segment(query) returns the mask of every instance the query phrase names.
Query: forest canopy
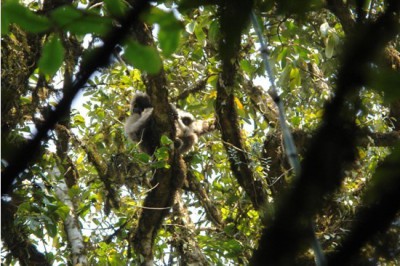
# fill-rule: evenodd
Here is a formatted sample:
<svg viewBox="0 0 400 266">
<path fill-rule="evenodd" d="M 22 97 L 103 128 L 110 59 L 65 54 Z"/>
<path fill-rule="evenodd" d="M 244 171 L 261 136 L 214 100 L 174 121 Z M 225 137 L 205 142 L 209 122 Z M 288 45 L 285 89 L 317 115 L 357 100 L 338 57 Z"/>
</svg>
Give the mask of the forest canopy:
<svg viewBox="0 0 400 266">
<path fill-rule="evenodd" d="M 1 137 L 2 142 L 1 209 L 1 262 L 8 265 L 399 265 L 400 259 L 400 0 L 309 0 L 305 1 L 269 0 L 242 1 L 238 0 L 178 1 L 113 0 L 95 1 L 88 0 L 28 1 L 6 0 L 1 3 Z M 138 142 L 130 141 L 124 129 L 125 122 L 135 111 L 130 102 L 136 92 L 146 93 L 153 106 L 149 128 L 154 137 L 155 153 L 145 153 Z M 209 127 L 189 151 L 182 154 L 178 148 L 179 132 L 175 108 L 190 113 Z"/>
</svg>

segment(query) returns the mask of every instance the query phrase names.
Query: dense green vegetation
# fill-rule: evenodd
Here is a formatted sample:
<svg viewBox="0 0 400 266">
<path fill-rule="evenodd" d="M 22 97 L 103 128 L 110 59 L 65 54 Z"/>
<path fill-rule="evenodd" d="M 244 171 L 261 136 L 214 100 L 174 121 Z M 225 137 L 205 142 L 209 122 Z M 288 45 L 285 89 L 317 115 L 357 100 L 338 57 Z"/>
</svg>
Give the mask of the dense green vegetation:
<svg viewBox="0 0 400 266">
<path fill-rule="evenodd" d="M 67 265 L 227 265 L 315 265 L 315 243 L 319 243 L 330 265 L 396 265 L 400 264 L 400 57 L 400 2 L 396 0 L 367 0 L 353 1 L 331 0 L 180 1 L 106 0 L 12 1 L 2 1 L 1 97 L 2 155 L 2 262 L 6 265 Z M 159 149 L 151 156 L 141 152 L 124 134 L 124 122 L 129 115 L 129 102 L 136 91 L 148 92 L 155 107 L 155 121 L 162 134 Z M 202 137 L 192 151 L 183 155 L 177 154 L 170 140 L 174 138 L 171 120 L 165 113 L 170 102 L 200 118 L 215 120 L 216 130 Z M 270 78 L 276 83 L 303 170 L 295 176 L 284 147 L 278 112 L 270 93 Z M 263 50 L 249 16 L 253 10 L 267 42 Z M 273 75 L 267 78 L 262 52 L 268 53 Z"/>
</svg>

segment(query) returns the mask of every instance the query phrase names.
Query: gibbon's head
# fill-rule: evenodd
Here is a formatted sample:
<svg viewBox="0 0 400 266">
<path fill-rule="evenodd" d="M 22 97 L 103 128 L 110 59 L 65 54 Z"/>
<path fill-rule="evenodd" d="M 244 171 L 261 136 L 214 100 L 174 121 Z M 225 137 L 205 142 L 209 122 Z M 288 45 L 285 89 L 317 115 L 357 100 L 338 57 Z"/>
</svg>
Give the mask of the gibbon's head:
<svg viewBox="0 0 400 266">
<path fill-rule="evenodd" d="M 147 108 L 151 108 L 152 106 L 150 101 L 150 97 L 146 94 L 141 92 L 136 92 L 131 102 L 131 114 L 136 113 L 141 114 L 143 110 Z"/>
<path fill-rule="evenodd" d="M 192 124 L 195 120 L 192 114 L 189 113 L 181 110 L 179 110 L 178 115 L 179 113 L 179 117 L 184 125 L 188 126 Z"/>
</svg>

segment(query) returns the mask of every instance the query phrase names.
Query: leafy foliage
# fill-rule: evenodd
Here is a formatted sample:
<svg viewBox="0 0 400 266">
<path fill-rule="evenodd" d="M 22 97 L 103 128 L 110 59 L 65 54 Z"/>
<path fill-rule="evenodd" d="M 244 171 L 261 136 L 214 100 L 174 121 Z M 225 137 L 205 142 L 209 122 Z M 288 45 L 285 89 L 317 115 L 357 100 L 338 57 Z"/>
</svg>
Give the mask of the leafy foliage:
<svg viewBox="0 0 400 266">
<path fill-rule="evenodd" d="M 216 131 L 202 137 L 193 150 L 184 156 L 184 164 L 187 171 L 183 186 L 178 190 L 175 204 L 156 210 L 167 214 L 157 232 L 152 253 L 156 264 L 201 262 L 205 265 L 249 264 L 263 233 L 279 209 L 281 201 L 293 185 L 293 173 L 286 161 L 275 107 L 267 91 L 269 87 L 254 30 L 245 21 L 246 12 L 254 8 L 268 42 L 268 51 L 288 123 L 293 132 L 302 159 L 305 155 L 312 136 L 324 122 L 325 106 L 336 94 L 338 72 L 342 63 L 346 40 L 354 35 L 346 29 L 353 27 L 341 15 L 348 13 L 360 15 L 360 9 L 351 1 L 346 5 L 331 1 L 307 1 L 295 4 L 291 1 L 257 1 L 245 3 L 224 1 L 226 6 L 216 1 L 163 1 L 150 7 L 130 29 L 109 58 L 93 58 L 92 53 L 108 41 L 107 37 L 121 26 L 128 11 L 135 6 L 135 1 L 57 1 L 33 1 L 29 5 L 10 0 L 2 2 L 2 169 L 6 168 L 14 153 L 34 136 L 62 97 L 68 94 L 73 80 L 86 72 L 81 62 L 101 62 L 75 101 L 67 117 L 60 120 L 27 169 L 20 174 L 8 195 L 2 197 L 2 207 L 9 216 L 8 222 L 2 225 L 2 238 L 5 248 L 1 258 L 8 265 L 29 263 L 29 258 L 65 266 L 80 259 L 89 265 L 132 265 L 144 261 L 135 244 L 142 215 L 148 211 L 145 198 L 158 188 L 153 179 L 156 174 L 174 171 L 173 141 L 165 131 L 162 135 L 159 148 L 153 156 L 140 152 L 137 143 L 130 143 L 123 133 L 123 124 L 129 114 L 129 103 L 134 91 L 151 91 L 150 86 L 156 86 L 155 98 L 162 98 L 166 89 L 170 102 L 202 119 L 213 119 L 219 108 L 235 109 L 237 118 L 233 123 L 239 133 L 240 149 L 225 139 L 226 131 L 232 131 L 219 120 Z M 361 133 L 357 137 L 356 158 L 346 170 L 338 190 L 322 198 L 312 199 L 322 204 L 315 217 L 316 233 L 326 254 L 335 253 L 354 227 L 353 220 L 369 206 L 376 207 L 377 202 L 386 200 L 395 214 L 383 224 L 375 221 L 381 231 L 367 242 L 362 239 L 355 261 L 361 265 L 367 261 L 380 265 L 399 264 L 400 245 L 397 202 L 392 189 L 399 185 L 395 170 L 399 162 L 398 149 L 393 149 L 399 138 L 400 107 L 399 102 L 399 38 L 398 34 L 384 50 L 385 57 L 371 59 L 370 69 L 362 69 L 368 75 L 358 93 L 356 103 L 348 102 L 349 109 L 355 114 L 354 122 Z M 385 11 L 386 1 L 366 1 L 367 20 L 373 24 Z M 248 168 L 252 176 L 246 176 L 256 184 L 258 189 L 250 190 L 233 169 L 240 171 Z M 313 261 L 311 252 L 305 249 L 292 261 L 309 266 Z M 83 247 L 78 252 L 70 247 L 76 244 L 71 237 L 71 227 L 82 236 Z M 264 194 L 266 205 L 259 208 L 250 196 L 251 192 Z M 232 64 L 230 80 L 223 79 L 228 64 Z M 24 243 L 26 249 L 19 251 L 11 248 L 17 243 Z M 230 98 L 220 99 L 222 83 Z M 61 198 L 58 188 L 66 193 Z"/>
</svg>

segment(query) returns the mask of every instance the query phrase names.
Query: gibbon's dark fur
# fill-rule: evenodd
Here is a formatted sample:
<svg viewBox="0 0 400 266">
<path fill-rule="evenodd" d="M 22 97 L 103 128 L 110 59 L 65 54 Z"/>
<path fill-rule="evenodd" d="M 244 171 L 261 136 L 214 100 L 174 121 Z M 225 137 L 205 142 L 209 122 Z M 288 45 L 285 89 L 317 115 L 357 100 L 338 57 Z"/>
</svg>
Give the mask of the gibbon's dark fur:
<svg viewBox="0 0 400 266">
<path fill-rule="evenodd" d="M 127 120 L 125 124 L 125 131 L 127 136 L 134 142 L 139 142 L 139 146 L 142 151 L 151 154 L 155 152 L 157 142 L 155 139 L 157 135 L 152 128 L 154 129 L 154 119 L 152 115 L 153 107 L 150 101 L 150 97 L 146 93 L 136 92 L 132 100 L 130 109 L 131 115 Z M 208 132 L 214 129 L 214 124 L 207 121 L 199 120 L 194 119 L 193 115 L 177 108 L 172 103 L 171 106 L 174 114 L 176 133 L 175 147 L 181 154 L 188 152 L 197 142 L 199 136 Z"/>
</svg>

